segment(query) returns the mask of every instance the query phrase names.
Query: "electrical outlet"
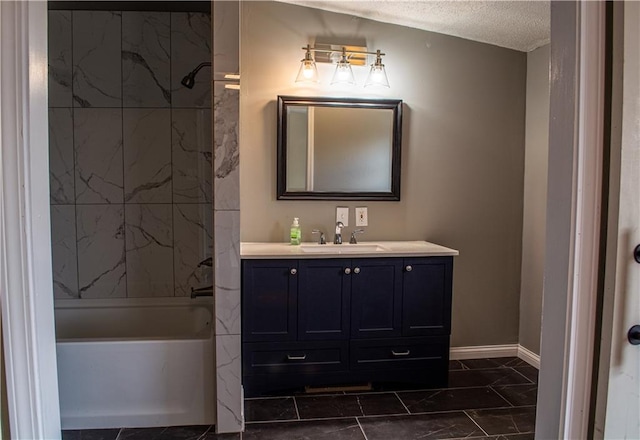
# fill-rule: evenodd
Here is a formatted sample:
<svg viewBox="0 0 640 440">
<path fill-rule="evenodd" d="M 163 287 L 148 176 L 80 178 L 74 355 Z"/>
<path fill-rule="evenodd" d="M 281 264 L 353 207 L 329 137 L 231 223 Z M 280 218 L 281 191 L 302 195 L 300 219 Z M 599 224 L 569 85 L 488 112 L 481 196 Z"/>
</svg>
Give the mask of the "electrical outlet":
<svg viewBox="0 0 640 440">
<path fill-rule="evenodd" d="M 368 211 L 367 207 L 357 207 L 355 208 L 356 218 L 356 226 L 368 226 Z"/>
<path fill-rule="evenodd" d="M 336 210 L 336 222 L 340 221 L 341 222 L 342 222 L 345 227 L 348 226 L 349 212 L 349 208 L 347 207 L 337 207 Z"/>
</svg>

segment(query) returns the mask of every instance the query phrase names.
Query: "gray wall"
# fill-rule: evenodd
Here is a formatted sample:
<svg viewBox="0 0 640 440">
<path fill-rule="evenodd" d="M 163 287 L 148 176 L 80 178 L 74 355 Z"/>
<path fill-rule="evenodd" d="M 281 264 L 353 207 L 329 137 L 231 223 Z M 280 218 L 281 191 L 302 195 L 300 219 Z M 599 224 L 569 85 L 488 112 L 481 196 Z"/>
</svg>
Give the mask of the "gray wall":
<svg viewBox="0 0 640 440">
<path fill-rule="evenodd" d="M 527 54 L 527 88 L 525 154 L 522 269 L 520 308 L 520 330 L 519 337 L 521 345 L 537 354 L 540 354 L 540 340 L 545 241 L 549 135 L 549 58 L 550 46 L 546 45 Z"/>
<path fill-rule="evenodd" d="M 332 232 L 337 205 L 369 207 L 369 224 L 362 240 L 426 240 L 458 249 L 461 255 L 455 259 L 452 346 L 518 343 L 518 335 L 523 203 L 526 54 L 493 46 L 428 32 L 275 2 L 242 2 L 241 41 L 242 91 L 241 95 L 240 142 L 243 159 L 241 166 L 241 240 L 286 242 L 291 218 L 300 216 L 304 241 L 310 241 L 313 227 Z M 276 201 L 276 95 L 329 96 L 355 96 L 401 98 L 405 102 L 402 169 L 402 202 L 364 202 Z M 366 38 L 369 48 L 383 50 L 391 88 L 376 92 L 358 87 L 329 87 L 332 66 L 318 65 L 321 84 L 301 85 L 294 82 L 302 54 L 300 48 L 315 38 L 332 36 L 344 38 Z M 364 67 L 354 68 L 356 79 L 362 84 L 368 72 Z M 354 220 L 352 211 L 350 229 Z"/>
</svg>

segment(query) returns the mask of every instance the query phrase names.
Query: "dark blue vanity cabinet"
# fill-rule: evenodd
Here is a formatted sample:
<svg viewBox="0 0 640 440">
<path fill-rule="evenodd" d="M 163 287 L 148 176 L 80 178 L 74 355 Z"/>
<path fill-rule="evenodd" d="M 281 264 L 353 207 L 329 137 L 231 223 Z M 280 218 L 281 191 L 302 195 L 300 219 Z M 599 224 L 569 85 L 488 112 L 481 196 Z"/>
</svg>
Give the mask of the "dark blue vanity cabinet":
<svg viewBox="0 0 640 440">
<path fill-rule="evenodd" d="M 246 259 L 242 261 L 243 383 L 247 397 L 307 386 L 323 386 L 375 382 L 416 382 L 426 386 L 443 387 L 447 385 L 453 264 L 453 257 L 373 258 L 327 258 L 274 260 Z"/>
<path fill-rule="evenodd" d="M 275 341 L 297 341 L 297 316 L 298 284 L 296 275 L 297 269 L 297 260 L 254 260 L 247 269 L 248 262 L 243 262 L 242 281 L 242 302 L 243 306 L 242 315 L 243 328 L 242 333 L 242 342 Z"/>
</svg>

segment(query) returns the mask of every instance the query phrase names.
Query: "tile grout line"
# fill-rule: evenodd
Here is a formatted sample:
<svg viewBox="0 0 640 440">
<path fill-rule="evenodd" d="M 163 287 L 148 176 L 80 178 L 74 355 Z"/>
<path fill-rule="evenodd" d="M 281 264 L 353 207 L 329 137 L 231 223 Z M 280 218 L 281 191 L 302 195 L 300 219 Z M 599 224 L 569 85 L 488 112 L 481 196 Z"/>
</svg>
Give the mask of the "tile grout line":
<svg viewBox="0 0 640 440">
<path fill-rule="evenodd" d="M 462 411 L 487 437 L 489 437 L 489 434 L 473 419 L 467 412 L 467 410 Z"/>
<path fill-rule="evenodd" d="M 298 420 L 302 420 L 301 419 L 297 403 L 296 398 L 295 396 L 292 396 L 293 401 L 294 405 L 294 406 Z"/>
<path fill-rule="evenodd" d="M 407 414 L 411 414 L 411 412 L 405 404 L 403 400 L 400 397 L 397 392 L 395 392 L 393 393 L 400 402 L 407 412 Z"/>
<path fill-rule="evenodd" d="M 494 389 L 492 385 L 489 385 L 488 388 L 492 390 L 495 393 L 501 398 L 513 407 L 515 407 L 516 406 L 498 391 L 495 389 Z"/>
<path fill-rule="evenodd" d="M 529 384 L 535 384 L 537 383 L 533 381 L 526 376 L 524 374 L 512 367 L 508 367 L 518 374 L 523 377 L 528 381 L 529 381 Z"/>
<path fill-rule="evenodd" d="M 365 440 L 368 440 L 368 438 L 360 422 L 359 417 L 355 417 L 356 421 L 363 435 Z"/>
<path fill-rule="evenodd" d="M 214 425 L 209 425 L 208 427 L 203 434 L 199 436 L 196 440 L 201 440 L 205 439 L 207 435 L 212 429 Z"/>
<path fill-rule="evenodd" d="M 535 408 L 535 405 L 526 405 L 528 406 L 516 407 L 509 406 L 499 407 L 492 407 L 468 409 L 460 409 L 416 412 L 408 414 L 403 413 L 391 414 L 381 414 L 358 416 L 316 417 L 302 419 L 298 420 L 294 419 L 269 420 L 259 421 L 250 421 L 246 424 L 270 424 L 283 423 L 283 424 L 295 422 L 327 421 L 330 420 L 345 420 L 357 417 L 364 419 L 369 419 L 382 418 L 386 417 L 391 418 L 411 416 L 417 416 L 430 415 L 459 413 L 467 411 L 501 410 L 509 410 L 523 408 Z"/>
<path fill-rule="evenodd" d="M 247 401 L 253 401 L 268 400 L 283 399 L 292 398 L 295 396 L 293 395 L 285 395 L 279 396 L 275 395 L 277 396 L 254 397 L 245 397 L 244 400 Z"/>
</svg>

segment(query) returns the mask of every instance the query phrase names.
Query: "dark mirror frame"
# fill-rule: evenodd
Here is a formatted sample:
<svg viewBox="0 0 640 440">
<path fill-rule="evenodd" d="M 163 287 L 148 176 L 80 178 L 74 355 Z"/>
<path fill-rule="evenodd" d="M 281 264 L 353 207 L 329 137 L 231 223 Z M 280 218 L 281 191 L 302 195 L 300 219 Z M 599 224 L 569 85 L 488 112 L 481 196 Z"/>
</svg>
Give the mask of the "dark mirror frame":
<svg viewBox="0 0 640 440">
<path fill-rule="evenodd" d="M 401 163 L 402 127 L 402 100 L 394 99 L 376 99 L 313 97 L 278 96 L 277 103 L 277 200 L 356 200 L 379 201 L 400 201 Z M 287 161 L 287 147 L 286 143 L 287 123 L 287 108 L 294 106 L 311 106 L 354 108 L 387 109 L 393 110 L 392 154 L 391 169 L 391 191 L 387 192 L 324 192 L 302 191 L 287 191 L 286 173 Z"/>
</svg>

